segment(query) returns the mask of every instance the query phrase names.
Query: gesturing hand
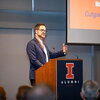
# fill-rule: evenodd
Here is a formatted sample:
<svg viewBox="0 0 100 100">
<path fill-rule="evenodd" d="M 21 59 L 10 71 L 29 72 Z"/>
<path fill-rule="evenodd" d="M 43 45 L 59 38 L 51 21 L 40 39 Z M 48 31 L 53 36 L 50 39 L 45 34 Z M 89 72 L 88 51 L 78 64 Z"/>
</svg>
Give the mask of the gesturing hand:
<svg viewBox="0 0 100 100">
<path fill-rule="evenodd" d="M 67 53 L 68 49 L 67 44 L 66 46 L 63 42 L 62 47 L 62 49 L 65 55 Z"/>
</svg>

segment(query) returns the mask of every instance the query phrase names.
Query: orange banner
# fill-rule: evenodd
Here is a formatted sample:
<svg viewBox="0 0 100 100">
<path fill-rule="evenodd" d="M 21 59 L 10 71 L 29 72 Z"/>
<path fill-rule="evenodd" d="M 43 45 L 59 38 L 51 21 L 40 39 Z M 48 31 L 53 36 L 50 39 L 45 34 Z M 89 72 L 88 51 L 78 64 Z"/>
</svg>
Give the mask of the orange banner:
<svg viewBox="0 0 100 100">
<path fill-rule="evenodd" d="M 70 28 L 85 29 L 100 29 L 100 0 L 70 0 Z"/>
</svg>

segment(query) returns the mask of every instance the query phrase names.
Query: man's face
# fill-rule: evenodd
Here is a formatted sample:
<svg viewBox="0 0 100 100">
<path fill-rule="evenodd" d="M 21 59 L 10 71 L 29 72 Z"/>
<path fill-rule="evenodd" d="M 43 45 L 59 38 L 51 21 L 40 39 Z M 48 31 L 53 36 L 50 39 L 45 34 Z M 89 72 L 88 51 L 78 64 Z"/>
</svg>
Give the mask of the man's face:
<svg viewBox="0 0 100 100">
<path fill-rule="evenodd" d="M 41 25 L 37 31 L 36 29 L 36 32 L 37 36 L 43 39 L 46 37 L 46 27 L 43 25 Z"/>
</svg>

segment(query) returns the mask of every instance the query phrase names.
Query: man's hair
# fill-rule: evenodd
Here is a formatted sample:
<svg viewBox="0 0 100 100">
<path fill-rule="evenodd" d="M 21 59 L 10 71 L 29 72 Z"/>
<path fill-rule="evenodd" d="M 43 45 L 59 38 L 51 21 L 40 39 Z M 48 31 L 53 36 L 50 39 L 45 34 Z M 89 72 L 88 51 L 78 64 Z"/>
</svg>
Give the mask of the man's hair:
<svg viewBox="0 0 100 100">
<path fill-rule="evenodd" d="M 0 100 L 6 100 L 6 92 L 4 88 L 0 86 Z"/>
<path fill-rule="evenodd" d="M 47 26 L 44 24 L 36 24 L 34 28 L 34 33 L 35 35 L 35 31 L 39 29 L 39 27 L 43 25 L 43 26 Z"/>
<path fill-rule="evenodd" d="M 90 99 L 97 98 L 97 95 L 100 87 L 99 86 L 97 82 L 93 80 L 87 80 L 89 81 L 85 81 L 83 84 L 82 89 L 82 94 L 83 94 L 85 98 Z"/>
<path fill-rule="evenodd" d="M 96 100 L 100 100 L 100 90 L 99 88 L 99 92 L 98 99 Z"/>
<path fill-rule="evenodd" d="M 27 85 L 24 85 L 19 87 L 16 95 L 16 99 L 19 100 L 25 100 L 25 98 L 27 94 L 27 93 L 33 88 Z"/>
<path fill-rule="evenodd" d="M 27 100 L 56 100 L 56 97 L 54 93 L 50 87 L 44 84 L 41 84 L 37 85 L 29 92 L 27 96 Z"/>
</svg>

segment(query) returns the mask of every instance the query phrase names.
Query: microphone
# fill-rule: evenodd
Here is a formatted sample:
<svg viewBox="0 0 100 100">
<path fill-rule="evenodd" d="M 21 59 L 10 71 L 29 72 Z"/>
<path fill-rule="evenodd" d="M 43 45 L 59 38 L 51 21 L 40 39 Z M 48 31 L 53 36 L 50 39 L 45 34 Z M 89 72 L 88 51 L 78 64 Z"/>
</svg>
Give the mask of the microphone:
<svg viewBox="0 0 100 100">
<path fill-rule="evenodd" d="M 77 58 L 75 59 L 79 59 L 78 55 L 73 55 Z"/>
<path fill-rule="evenodd" d="M 53 52 L 55 52 L 55 47 L 51 48 L 53 49 Z"/>
</svg>

